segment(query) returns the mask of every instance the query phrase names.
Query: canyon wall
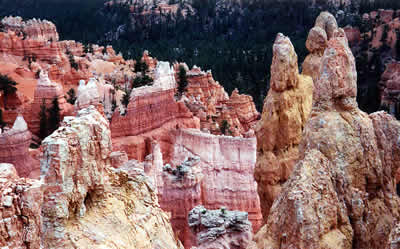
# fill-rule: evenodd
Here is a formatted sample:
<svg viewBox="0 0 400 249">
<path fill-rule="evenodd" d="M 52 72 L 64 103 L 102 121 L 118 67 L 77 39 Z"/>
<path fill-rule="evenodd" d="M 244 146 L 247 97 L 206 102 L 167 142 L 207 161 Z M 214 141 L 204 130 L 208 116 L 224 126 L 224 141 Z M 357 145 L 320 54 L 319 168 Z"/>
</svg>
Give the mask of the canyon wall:
<svg viewBox="0 0 400 249">
<path fill-rule="evenodd" d="M 178 171 L 171 175 L 168 171 L 164 172 L 164 186 L 161 194 L 160 203 L 163 209 L 172 213 L 172 225 L 187 249 L 196 244 L 193 236 L 188 233 L 187 216 L 192 208 L 198 205 L 202 205 L 209 209 L 218 209 L 224 206 L 231 210 L 237 210 L 247 212 L 253 227 L 253 231 L 257 231 L 262 224 L 262 218 L 259 200 L 256 190 L 256 183 L 253 176 L 253 172 L 256 159 L 256 138 L 243 138 L 211 135 L 192 129 L 179 129 L 174 132 L 174 150 L 171 162 Z M 194 158 L 194 162 L 186 163 L 187 158 Z M 180 170 L 186 171 L 180 176 Z"/>
</svg>

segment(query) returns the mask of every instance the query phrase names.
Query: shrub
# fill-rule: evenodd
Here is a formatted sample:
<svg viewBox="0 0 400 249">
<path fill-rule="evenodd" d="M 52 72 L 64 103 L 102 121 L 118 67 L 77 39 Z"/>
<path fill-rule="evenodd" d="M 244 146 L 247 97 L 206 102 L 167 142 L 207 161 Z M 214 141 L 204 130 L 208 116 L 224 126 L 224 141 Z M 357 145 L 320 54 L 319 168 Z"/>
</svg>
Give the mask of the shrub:
<svg viewBox="0 0 400 249">
<path fill-rule="evenodd" d="M 68 103 L 73 104 L 75 103 L 76 99 L 77 99 L 75 90 L 72 87 L 67 93 L 68 96 L 67 101 Z"/>
</svg>

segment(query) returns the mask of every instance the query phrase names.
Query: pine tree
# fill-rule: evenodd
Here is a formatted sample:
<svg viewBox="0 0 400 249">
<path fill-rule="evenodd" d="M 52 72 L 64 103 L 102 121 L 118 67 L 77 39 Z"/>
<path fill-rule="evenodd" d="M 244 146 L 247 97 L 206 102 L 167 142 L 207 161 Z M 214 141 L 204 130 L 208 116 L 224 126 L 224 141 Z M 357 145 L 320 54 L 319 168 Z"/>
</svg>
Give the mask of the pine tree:
<svg viewBox="0 0 400 249">
<path fill-rule="evenodd" d="M 3 119 L 2 109 L 0 109 L 0 129 L 3 129 L 6 125 L 6 124 Z"/>
<path fill-rule="evenodd" d="M 16 92 L 17 90 L 16 86 L 17 84 L 15 81 L 8 76 L 6 75 L 0 74 L 0 92 L 2 92 L 4 96 L 4 106 L 6 109 L 7 97 L 7 96 Z"/>
<path fill-rule="evenodd" d="M 52 106 L 48 111 L 48 123 L 50 134 L 56 130 L 59 126 L 59 124 L 61 120 L 60 113 L 60 109 L 57 97 L 55 97 L 52 101 Z"/>
<path fill-rule="evenodd" d="M 73 105 L 75 102 L 77 98 L 76 95 L 75 91 L 72 87 L 67 93 L 68 95 L 67 102 Z"/>
<path fill-rule="evenodd" d="M 179 79 L 178 83 L 178 87 L 177 92 L 178 90 L 178 96 L 181 97 L 186 90 L 187 84 L 188 86 L 186 71 L 184 67 L 182 66 L 180 66 L 179 69 L 179 76 L 178 74 Z"/>
<path fill-rule="evenodd" d="M 47 117 L 47 112 L 44 99 L 40 107 L 40 114 L 39 112 L 40 122 L 39 137 L 40 139 L 44 139 L 48 135 L 48 131 L 47 122 L 48 122 Z"/>
<path fill-rule="evenodd" d="M 128 105 L 130 100 L 130 92 L 128 88 L 126 86 L 125 88 L 125 92 L 121 101 L 121 102 L 125 107 L 126 109 Z"/>
</svg>

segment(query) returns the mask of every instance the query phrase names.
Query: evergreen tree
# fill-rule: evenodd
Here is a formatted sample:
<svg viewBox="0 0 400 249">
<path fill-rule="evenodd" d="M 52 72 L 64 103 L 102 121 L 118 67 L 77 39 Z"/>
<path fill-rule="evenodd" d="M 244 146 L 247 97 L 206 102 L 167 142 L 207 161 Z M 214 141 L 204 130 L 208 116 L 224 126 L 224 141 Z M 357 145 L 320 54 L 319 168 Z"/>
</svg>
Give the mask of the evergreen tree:
<svg viewBox="0 0 400 249">
<path fill-rule="evenodd" d="M 230 132 L 229 127 L 230 129 L 230 126 L 227 120 L 223 120 L 221 124 L 220 130 L 223 135 L 226 135 L 227 132 Z"/>
<path fill-rule="evenodd" d="M 179 68 L 179 76 L 178 74 L 179 79 L 178 83 L 178 87 L 177 92 L 178 90 L 178 96 L 181 97 L 186 90 L 186 88 L 188 84 L 186 72 L 185 68 L 181 65 Z"/>
<path fill-rule="evenodd" d="M 396 60 L 400 61 L 400 31 L 396 31 L 396 36 L 397 38 L 395 47 L 396 51 Z"/>
<path fill-rule="evenodd" d="M 67 102 L 73 105 L 75 102 L 77 98 L 76 95 L 75 91 L 72 87 L 67 93 L 68 95 Z"/>
<path fill-rule="evenodd" d="M 61 122 L 60 109 L 57 97 L 55 97 L 52 101 L 52 106 L 48 111 L 48 122 L 49 134 L 50 134 L 56 130 L 59 126 L 60 120 Z"/>
<path fill-rule="evenodd" d="M 48 123 L 47 116 L 47 112 L 44 99 L 40 107 L 40 111 L 39 115 L 40 121 L 39 138 L 42 139 L 44 139 L 48 134 L 48 129 L 47 125 Z"/>
<path fill-rule="evenodd" d="M 3 119 L 2 109 L 0 109 L 0 129 L 3 129 L 6 125 L 6 124 Z"/>
<path fill-rule="evenodd" d="M 129 91 L 129 90 L 126 86 L 125 88 L 125 92 L 121 101 L 121 102 L 125 107 L 126 109 L 128 105 L 130 100 L 130 95 L 131 91 Z"/>
<path fill-rule="evenodd" d="M 16 86 L 17 84 L 15 81 L 8 76 L 6 75 L 0 74 L 0 92 L 2 92 L 4 96 L 3 101 L 4 99 L 4 106 L 6 109 L 7 97 L 7 96 L 16 92 L 17 90 Z"/>
</svg>

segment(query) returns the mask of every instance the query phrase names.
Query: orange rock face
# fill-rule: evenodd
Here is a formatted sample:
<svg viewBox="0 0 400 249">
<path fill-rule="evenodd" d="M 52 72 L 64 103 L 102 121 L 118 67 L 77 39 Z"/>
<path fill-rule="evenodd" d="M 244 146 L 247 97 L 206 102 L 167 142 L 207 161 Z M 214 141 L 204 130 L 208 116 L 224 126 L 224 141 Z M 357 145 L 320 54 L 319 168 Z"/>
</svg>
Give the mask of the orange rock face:
<svg viewBox="0 0 400 249">
<path fill-rule="evenodd" d="M 255 237 L 259 248 L 381 248 L 388 243 L 390 233 L 399 218 L 398 210 L 400 201 L 395 191 L 395 174 L 400 165 L 399 161 L 400 151 L 400 123 L 388 114 L 380 112 L 369 115 L 359 110 L 355 99 L 357 75 L 355 69 L 355 61 L 343 32 L 339 30 L 329 41 L 323 57 L 319 79 L 314 86 L 325 91 L 314 91 L 313 109 L 307 122 L 299 148 L 300 159 L 294 171 L 271 208 L 267 223 Z"/>
<path fill-rule="evenodd" d="M 255 107 L 252 97 L 247 95 L 240 95 L 237 90 L 233 91 L 230 98 L 222 86 L 214 80 L 210 71 L 206 72 L 195 66 L 192 70 L 187 71 L 187 75 L 188 85 L 185 94 L 185 102 L 189 109 L 201 120 L 201 129 L 212 133 L 213 134 L 220 135 L 221 131 L 220 127 L 225 120 L 229 126 L 229 130 L 225 135 L 241 136 L 245 135 L 250 130 L 254 127 L 256 122 L 259 118 L 259 114 Z M 175 64 L 175 69 L 178 73 L 180 64 Z M 187 70 L 187 67 L 184 63 L 183 65 Z"/>
<path fill-rule="evenodd" d="M 26 123 L 22 116 L 18 116 L 14 123 L 13 127 L 9 130 L 7 130 L 0 134 L 0 162 L 13 164 L 20 177 L 28 177 L 32 171 L 39 168 L 38 162 L 32 159 L 29 152 L 29 148 L 31 141 L 31 134 L 29 131 Z"/>
<path fill-rule="evenodd" d="M 313 83 L 311 77 L 298 74 L 297 56 L 289 39 L 281 34 L 278 34 L 273 49 L 274 54 L 271 69 L 271 87 L 265 100 L 262 116 L 255 130 L 257 141 L 257 162 L 254 173 L 256 179 L 258 184 L 258 192 L 260 197 L 264 220 L 267 221 L 269 210 L 273 202 L 279 194 L 283 185 L 287 180 L 291 174 L 299 156 L 298 146 L 301 140 L 304 127 L 310 113 L 312 105 Z"/>
<path fill-rule="evenodd" d="M 258 230 L 262 223 L 262 218 L 259 200 L 256 189 L 256 183 L 253 176 L 253 172 L 256 159 L 256 138 L 242 138 L 226 136 L 217 136 L 205 133 L 192 129 L 175 130 L 174 152 L 171 162 L 176 168 L 174 175 L 167 167 L 163 175 L 164 183 L 160 199 L 161 208 L 172 213 L 171 222 L 175 231 L 187 249 L 194 245 L 196 241 L 190 231 L 187 222 L 187 216 L 192 208 L 198 205 L 202 205 L 209 209 L 218 209 L 222 207 L 247 212 L 254 231 Z M 179 168 L 187 171 L 180 175 Z"/>
</svg>

